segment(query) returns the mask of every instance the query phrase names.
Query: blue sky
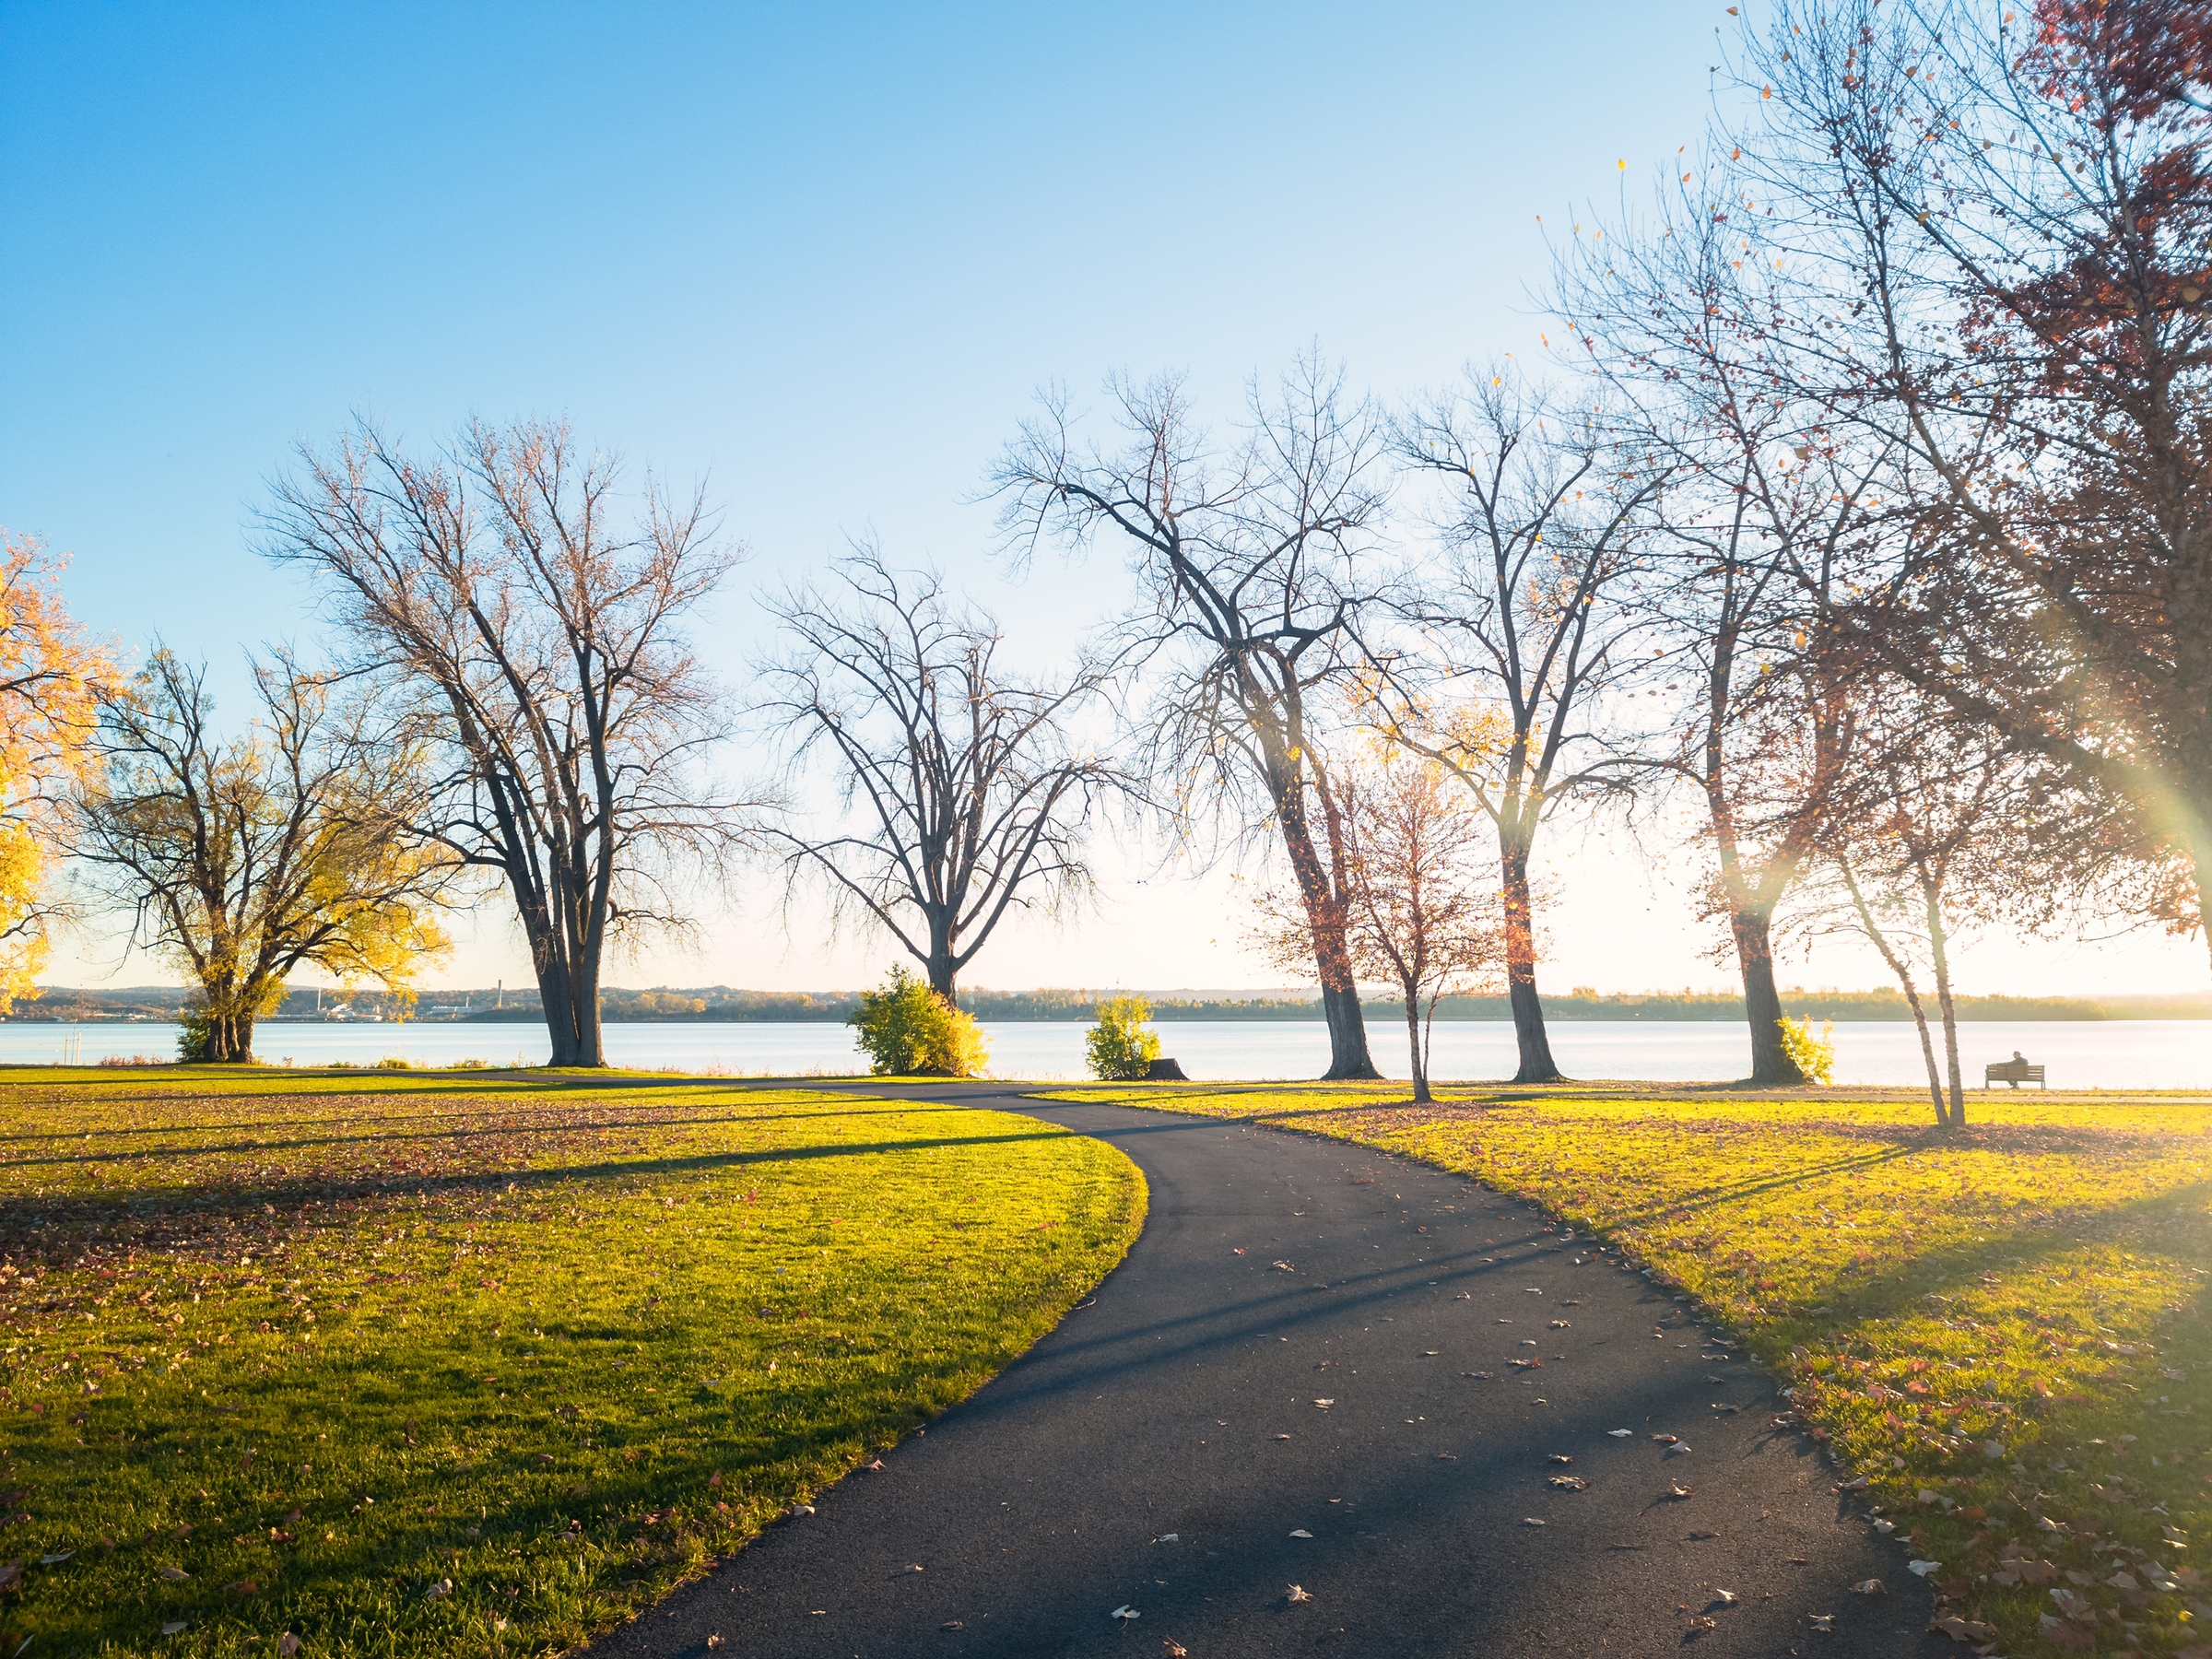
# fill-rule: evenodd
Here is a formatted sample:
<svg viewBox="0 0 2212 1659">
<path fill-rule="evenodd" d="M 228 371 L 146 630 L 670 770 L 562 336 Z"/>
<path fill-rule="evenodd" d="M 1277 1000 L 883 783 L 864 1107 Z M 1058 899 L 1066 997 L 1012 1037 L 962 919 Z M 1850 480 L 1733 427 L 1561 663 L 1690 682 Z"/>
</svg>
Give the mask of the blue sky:
<svg viewBox="0 0 2212 1659">
<path fill-rule="evenodd" d="M 426 442 L 468 416 L 558 415 L 683 487 L 703 478 L 752 559 L 700 630 L 711 655 L 735 674 L 757 638 L 754 583 L 822 560 L 855 532 L 956 570 L 1050 661 L 1070 629 L 1116 603 L 1115 568 L 1048 566 L 1011 587 L 983 555 L 990 513 L 970 497 L 1040 382 L 1177 369 L 1226 418 L 1242 379 L 1312 343 L 1389 397 L 1444 380 L 1466 359 L 1535 350 L 1543 229 L 1653 172 L 1701 129 L 1723 5 L 1034 7 L 31 5 L 0 4 L 0 523 L 72 552 L 71 601 L 95 628 L 135 648 L 152 636 L 231 664 L 241 644 L 314 635 L 307 595 L 251 552 L 249 517 L 294 441 L 329 436 L 358 408 Z M 1238 949 L 1227 885 L 1135 884 L 1070 934 L 1027 929 L 981 964 L 981 982 L 1264 983 Z M 1581 912 L 1645 918 L 1599 952 L 1566 949 L 1551 979 L 1628 988 L 1726 979 L 1697 958 L 1675 877 L 1609 844 L 1560 841 L 1561 939 Z M 761 952 L 759 901 L 695 959 L 653 958 L 618 978 L 813 985 L 872 978 L 885 952 L 862 941 L 830 947 L 805 915 L 792 950 Z M 489 917 L 445 978 L 481 984 L 523 959 Z M 2028 988 L 2075 979 L 2077 951 L 1990 958 L 1993 974 Z M 2163 983 L 2170 953 L 2131 946 L 2099 969 Z M 1805 979 L 1875 983 L 1877 971 L 1839 954 Z"/>
</svg>

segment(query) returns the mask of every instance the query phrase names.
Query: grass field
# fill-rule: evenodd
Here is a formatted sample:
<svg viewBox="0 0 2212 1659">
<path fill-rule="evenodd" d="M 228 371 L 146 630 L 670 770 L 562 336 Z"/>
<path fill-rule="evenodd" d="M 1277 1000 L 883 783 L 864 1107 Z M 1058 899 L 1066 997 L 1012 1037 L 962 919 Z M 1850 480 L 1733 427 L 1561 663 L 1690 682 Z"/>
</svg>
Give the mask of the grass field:
<svg viewBox="0 0 2212 1659">
<path fill-rule="evenodd" d="M 2200 1100 L 2002 1100 L 1973 1104 L 1979 1122 L 1948 1135 L 1928 1125 L 1925 1100 L 1806 1096 L 1682 1098 L 1680 1091 L 1461 1090 L 1428 1108 L 1371 1086 L 1313 1088 L 1152 1086 L 1053 1090 L 1055 1098 L 1113 1099 L 1337 1136 L 1421 1159 L 1542 1203 L 1729 1324 L 1796 1392 L 1786 1403 L 1855 1476 L 1941 1591 L 1959 1639 L 2015 1656 L 2047 1652 L 2212 1652 L 2212 1587 L 2188 1561 L 2212 1544 L 2212 1335 L 2205 1322 L 2212 1245 L 2212 1104 Z"/>
<path fill-rule="evenodd" d="M 796 1088 L 774 1093 L 654 1080 L 425 1073 L 168 1069 L 0 1072 L 0 1654 L 181 1654 L 437 1655 L 543 1653 L 609 1627 L 965 1394 L 1035 1340 L 1120 1258 L 1143 1221 L 1143 1182 L 1118 1151 L 1018 1116 Z"/>
</svg>

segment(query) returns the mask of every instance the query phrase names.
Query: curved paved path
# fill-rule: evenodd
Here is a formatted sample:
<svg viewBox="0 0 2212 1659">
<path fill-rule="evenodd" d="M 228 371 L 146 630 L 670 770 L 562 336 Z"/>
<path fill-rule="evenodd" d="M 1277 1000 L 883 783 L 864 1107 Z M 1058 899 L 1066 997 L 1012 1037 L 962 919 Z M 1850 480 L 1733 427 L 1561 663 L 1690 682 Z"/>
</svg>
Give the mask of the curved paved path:
<svg viewBox="0 0 2212 1659">
<path fill-rule="evenodd" d="M 750 1659 L 1049 1659 L 1094 1655 L 1493 1654 L 1933 1655 L 1951 1645 L 1924 1632 L 1929 1594 L 1848 1502 L 1802 1435 L 1771 1424 L 1782 1406 L 1771 1377 L 1705 1340 L 1673 1299 L 1552 1230 L 1538 1212 L 1464 1180 L 1361 1148 L 1215 1120 L 1037 1100 L 974 1085 L 879 1092 L 1016 1110 L 1111 1141 L 1136 1160 L 1151 1187 L 1146 1231 L 1095 1297 L 990 1384 L 865 1472 L 590 1650 L 605 1659 L 722 1653 Z M 1847 1592 L 1870 1576 L 1890 1586 L 1879 1600 Z M 1833 1613 L 1833 1634 L 1817 1634 L 1806 1616 Z"/>
</svg>

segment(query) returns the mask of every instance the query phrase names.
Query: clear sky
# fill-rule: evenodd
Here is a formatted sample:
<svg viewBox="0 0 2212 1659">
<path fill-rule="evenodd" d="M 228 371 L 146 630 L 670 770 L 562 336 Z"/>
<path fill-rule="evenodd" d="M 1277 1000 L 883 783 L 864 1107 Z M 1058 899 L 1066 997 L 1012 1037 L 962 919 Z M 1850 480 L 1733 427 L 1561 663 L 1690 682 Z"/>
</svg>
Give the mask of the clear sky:
<svg viewBox="0 0 2212 1659">
<path fill-rule="evenodd" d="M 241 646 L 316 633 L 306 594 L 249 550 L 249 516 L 295 441 L 329 436 L 357 409 L 427 442 L 469 416 L 558 415 L 682 486 L 702 478 L 752 559 L 700 631 L 710 655 L 735 677 L 759 636 L 755 588 L 873 531 L 895 557 L 940 561 L 1017 628 L 1040 666 L 1117 600 L 1117 565 L 1045 566 L 1013 586 L 984 555 L 989 516 L 971 491 L 1041 382 L 1176 369 L 1226 418 L 1243 377 L 1314 343 L 1385 397 L 1443 381 L 1466 359 L 1535 350 L 1543 229 L 1657 168 L 1702 126 L 1724 5 L 900 6 L 0 4 L 0 524 L 72 552 L 71 603 L 96 629 L 137 650 L 151 637 L 234 665 Z M 1112 854 L 1102 909 L 1073 927 L 1009 933 L 971 972 L 976 983 L 1272 983 L 1242 951 L 1230 884 L 1147 881 Z M 1554 987 L 1724 984 L 1682 897 L 1686 858 L 1568 835 L 1555 843 Z M 873 979 L 888 955 L 866 939 L 827 944 L 818 914 L 797 913 L 788 947 L 764 887 L 689 957 L 665 952 L 617 971 L 618 981 L 822 986 Z M 2091 950 L 1997 940 L 1969 957 L 1982 989 L 2195 988 L 2208 978 L 2200 948 L 2175 941 Z M 501 921 L 487 912 L 441 981 L 520 980 L 525 962 Z M 1875 984 L 1879 964 L 1839 947 L 1784 977 Z M 63 983 L 108 972 L 114 949 L 97 938 L 55 961 Z"/>
</svg>

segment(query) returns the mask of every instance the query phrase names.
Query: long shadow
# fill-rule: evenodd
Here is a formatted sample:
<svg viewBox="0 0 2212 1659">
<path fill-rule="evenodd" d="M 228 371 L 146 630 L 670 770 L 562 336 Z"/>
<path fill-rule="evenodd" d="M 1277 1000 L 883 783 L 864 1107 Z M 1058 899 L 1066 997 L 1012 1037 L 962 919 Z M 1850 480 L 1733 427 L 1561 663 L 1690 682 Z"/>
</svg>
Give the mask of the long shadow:
<svg viewBox="0 0 2212 1659">
<path fill-rule="evenodd" d="M 362 1134 L 153 1146 L 116 1152 L 76 1150 L 65 1156 L 11 1158 L 4 1161 L 11 1169 L 75 1164 L 104 1166 L 126 1158 L 159 1156 L 186 1157 L 211 1154 L 276 1153 L 357 1145 L 403 1146 L 415 1142 L 463 1142 L 482 1138 L 508 1138 L 534 1133 L 569 1134 L 662 1129 L 688 1130 L 701 1127 L 887 1116 L 965 1109 L 954 1102 L 917 1101 L 903 1112 L 888 1107 L 862 1111 L 781 1112 L 745 1115 L 688 1116 L 677 1121 L 641 1118 L 572 1119 L 555 1124 L 512 1124 L 468 1126 L 460 1122 L 427 1127 L 418 1117 L 367 1121 Z M 182 1133 L 202 1126 L 168 1124 L 130 1131 L 100 1131 L 104 1138 Z M 34 1135 L 0 1136 L 0 1143 L 74 1140 L 68 1134 L 50 1132 Z M 255 1124 L 224 1124 L 204 1127 L 231 1133 L 251 1132 Z M 379 1130 L 380 1122 L 406 1127 Z M 876 1097 L 855 1096 L 857 1101 Z"/>
<path fill-rule="evenodd" d="M 125 1209 L 143 1218 L 149 1214 L 194 1212 L 201 1217 L 257 1213 L 281 1199 L 287 1206 L 303 1206 L 308 1199 L 380 1196 L 398 1189 L 419 1194 L 499 1191 L 509 1187 L 542 1189 L 618 1176 L 672 1176 L 765 1164 L 1061 1139 L 1068 1133 L 1056 1127 L 1028 1132 L 710 1153 L 564 1165 L 549 1169 L 484 1171 L 432 1175 L 362 1176 L 221 1186 L 203 1185 L 159 1195 L 66 1194 L 11 1200 L 8 1210 L 34 1212 L 40 1231 L 111 1219 Z"/>
</svg>

